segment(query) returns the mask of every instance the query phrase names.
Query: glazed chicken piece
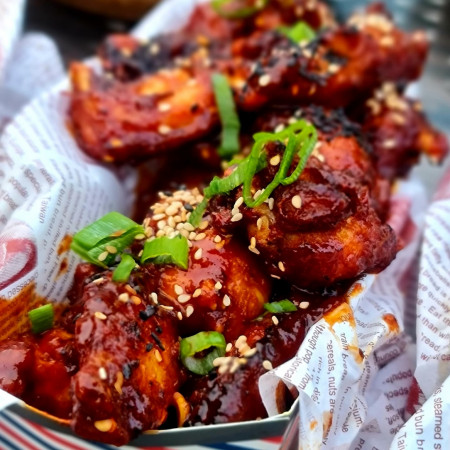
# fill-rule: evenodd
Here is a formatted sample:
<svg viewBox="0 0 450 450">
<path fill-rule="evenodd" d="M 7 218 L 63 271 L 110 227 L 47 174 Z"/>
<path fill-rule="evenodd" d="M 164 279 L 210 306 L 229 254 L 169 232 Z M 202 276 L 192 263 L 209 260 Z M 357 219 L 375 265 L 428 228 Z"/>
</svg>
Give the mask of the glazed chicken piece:
<svg viewBox="0 0 450 450">
<path fill-rule="evenodd" d="M 78 355 L 74 344 L 73 335 L 62 329 L 52 329 L 40 336 L 26 335 L 0 342 L 0 388 L 22 399 L 29 405 L 62 419 L 69 419 L 72 411 L 72 401 L 70 388 L 71 378 L 77 369 L 78 361 Z"/>
<path fill-rule="evenodd" d="M 208 216 L 204 217 L 200 227 L 194 231 L 194 227 L 185 222 L 190 212 L 202 197 L 196 189 L 192 191 L 176 191 L 170 197 L 160 193 L 161 201 L 151 206 L 152 212 L 144 222 L 147 232 L 170 236 L 178 232 L 187 238 L 190 244 L 188 269 L 184 270 L 174 265 L 148 266 L 149 278 L 155 279 L 155 290 L 161 303 L 173 307 L 180 319 L 179 327 L 181 336 L 189 336 L 202 331 L 217 331 L 223 334 L 228 341 L 236 338 L 245 328 L 247 323 L 259 316 L 264 311 L 263 305 L 268 302 L 271 288 L 270 277 L 264 273 L 262 264 L 240 241 L 238 236 L 221 233 L 213 227 Z"/>
<path fill-rule="evenodd" d="M 188 57 L 180 59 L 179 66 L 144 75 L 131 82 L 121 82 L 106 76 L 95 75 L 92 70 L 81 64 L 72 64 L 71 77 L 73 86 L 69 114 L 76 138 L 81 148 L 94 158 L 112 162 L 138 161 L 176 148 L 204 137 L 218 129 L 219 121 L 210 79 L 216 71 L 226 75 L 235 95 L 235 101 L 239 110 L 253 111 L 264 106 L 313 103 L 330 107 L 346 107 L 356 100 L 369 97 L 374 89 L 386 80 L 400 81 L 413 80 L 420 74 L 428 47 L 423 34 L 407 34 L 395 28 L 388 18 L 380 13 L 370 13 L 367 19 L 353 20 L 360 27 L 344 26 L 326 31 L 303 48 L 276 31 L 255 32 L 248 37 L 229 42 L 231 56 L 210 55 L 206 47 L 201 47 Z M 120 64 L 116 68 L 107 66 L 119 75 L 125 70 Z M 394 44 L 387 45 L 389 38 Z M 127 39 L 115 38 L 121 42 Z"/>
<path fill-rule="evenodd" d="M 319 140 L 303 172 L 298 179 L 288 186 L 279 186 L 261 206 L 249 208 L 243 204 L 239 210 L 246 228 L 251 251 L 260 255 L 272 276 L 287 280 L 297 286 L 308 288 L 319 288 L 357 277 L 363 273 L 382 270 L 394 259 L 397 249 L 395 233 L 382 219 L 387 210 L 389 194 L 389 184 L 380 179 L 373 168 L 372 160 L 355 138 L 337 134 L 331 138 L 319 129 Z M 253 195 L 266 187 L 275 176 L 286 146 L 279 142 L 269 142 L 266 146 L 268 165 L 254 177 L 252 187 Z M 211 203 L 212 216 L 218 229 L 236 226 L 232 219 L 237 212 L 232 206 L 241 193 L 239 188 L 234 195 L 218 197 Z"/>
<path fill-rule="evenodd" d="M 293 1 L 277 0 L 272 0 L 262 10 L 246 18 L 229 20 L 219 15 L 209 3 L 200 4 L 196 6 L 189 21 L 182 30 L 157 36 L 147 41 L 141 41 L 129 35 L 122 34 L 112 35 L 107 38 L 100 48 L 99 53 L 105 71 L 112 73 L 114 77 L 122 81 L 132 80 L 144 74 L 171 67 L 181 64 L 191 55 L 199 50 L 207 52 L 209 57 L 213 59 L 230 57 L 230 44 L 233 39 L 246 37 L 252 33 L 273 30 L 283 25 L 288 26 L 300 21 L 304 21 L 314 29 L 318 29 L 331 26 L 335 24 L 333 16 L 329 8 L 322 2 L 314 0 L 297 0 Z"/>
<path fill-rule="evenodd" d="M 315 303 L 303 295 L 289 295 L 298 308 L 296 312 L 277 314 L 276 326 L 271 314 L 267 314 L 261 321 L 252 323 L 233 343 L 231 350 L 217 362 L 217 369 L 207 377 L 199 377 L 192 375 L 184 387 L 191 411 L 186 424 L 190 425 L 237 422 L 267 417 L 267 413 L 260 397 L 258 385 L 255 380 L 272 368 L 280 365 L 294 357 L 309 328 L 327 312 L 338 305 L 342 301 L 340 297 L 321 298 L 321 305 L 313 310 L 303 309 L 298 306 L 305 299 Z M 279 413 L 286 411 L 294 398 L 281 381 L 276 394 Z"/>
<path fill-rule="evenodd" d="M 419 102 L 408 99 L 401 94 L 393 83 L 385 83 L 377 90 L 372 98 L 367 100 L 362 122 L 362 128 L 373 148 L 376 157 L 376 166 L 380 174 L 384 177 L 393 180 L 398 177 L 406 176 L 421 154 L 425 154 L 433 163 L 440 164 L 448 153 L 449 147 L 445 135 L 434 128 L 428 121 L 423 112 Z"/>
<path fill-rule="evenodd" d="M 209 72 L 200 72 L 194 75 L 183 68 L 160 72 L 132 83 L 119 83 L 102 76 L 97 75 L 88 67 L 79 63 L 71 65 L 71 77 L 73 88 L 69 110 L 72 126 L 79 144 L 88 154 L 94 158 L 109 162 L 127 162 L 138 161 L 164 151 L 173 149 L 208 134 L 218 119 L 212 91 Z"/>
<path fill-rule="evenodd" d="M 179 345 L 175 314 L 156 305 L 148 298 L 148 279 L 139 271 L 132 275 L 127 284 L 111 282 L 111 271 L 106 271 L 84 280 L 81 294 L 71 313 L 78 311 L 75 322 L 75 340 L 80 357 L 79 369 L 72 379 L 73 407 L 71 425 L 75 432 L 83 437 L 122 446 L 144 430 L 157 428 L 166 420 L 168 408 L 181 381 L 181 370 L 178 360 Z M 82 264 L 77 271 L 85 272 Z"/>
</svg>

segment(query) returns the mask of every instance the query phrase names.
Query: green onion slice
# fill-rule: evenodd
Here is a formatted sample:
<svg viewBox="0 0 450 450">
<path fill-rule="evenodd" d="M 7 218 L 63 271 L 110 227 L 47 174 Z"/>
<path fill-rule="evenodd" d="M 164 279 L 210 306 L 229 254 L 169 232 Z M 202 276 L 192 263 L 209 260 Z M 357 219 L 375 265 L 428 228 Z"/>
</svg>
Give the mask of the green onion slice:
<svg viewBox="0 0 450 450">
<path fill-rule="evenodd" d="M 213 90 L 222 125 L 221 145 L 218 150 L 219 156 L 225 159 L 229 159 L 240 150 L 239 134 L 240 130 L 240 123 L 233 97 L 233 95 L 227 79 L 224 75 L 217 73 L 212 75 Z"/>
<path fill-rule="evenodd" d="M 119 264 L 114 271 L 112 276 L 112 280 L 116 282 L 127 282 L 132 271 L 136 267 L 136 263 L 133 257 L 129 254 L 123 253 L 121 256 L 121 260 Z"/>
<path fill-rule="evenodd" d="M 297 311 L 297 307 L 289 300 L 286 299 L 281 301 L 268 303 L 264 304 L 264 309 L 269 312 L 272 313 L 283 313 Z"/>
<path fill-rule="evenodd" d="M 185 338 L 180 341 L 180 358 L 183 365 L 192 372 L 199 375 L 206 375 L 214 367 L 213 363 L 214 359 L 225 355 L 226 350 L 226 341 L 224 337 L 221 333 L 213 331 L 201 332 L 190 337 Z M 198 353 L 203 352 L 212 348 L 212 349 L 209 353 L 201 357 L 195 355 Z"/>
<path fill-rule="evenodd" d="M 189 223 L 195 227 L 198 227 L 201 221 L 208 204 L 209 199 L 216 195 L 228 193 L 243 183 L 245 175 L 248 171 L 247 166 L 249 163 L 249 156 L 239 163 L 233 172 L 226 177 L 222 178 L 215 176 L 208 186 L 204 191 L 204 199 L 191 214 L 189 218 Z M 260 153 L 256 161 L 256 173 L 263 169 L 267 165 L 266 156 L 264 153 Z"/>
<path fill-rule="evenodd" d="M 248 3 L 248 0 L 212 0 L 212 6 L 219 15 L 228 19 L 236 19 L 245 18 L 250 16 L 265 8 L 268 4 L 270 0 L 253 0 L 254 6 L 243 6 L 239 7 L 239 3 Z"/>
<path fill-rule="evenodd" d="M 54 314 L 53 304 L 47 304 L 32 310 L 28 312 L 29 319 L 31 323 L 31 329 L 33 333 L 38 334 L 53 328 Z"/>
<path fill-rule="evenodd" d="M 189 249 L 187 240 L 184 236 L 178 235 L 176 237 L 170 238 L 166 236 L 159 237 L 145 243 L 141 259 L 141 263 L 150 262 L 160 265 L 161 264 L 174 264 L 186 270 L 188 267 L 188 255 Z"/>
<path fill-rule="evenodd" d="M 280 184 L 285 185 L 293 183 L 300 175 L 304 168 L 309 157 L 312 152 L 317 141 L 317 132 L 314 126 L 303 120 L 299 120 L 282 131 L 277 133 L 258 133 L 254 135 L 255 143 L 249 156 L 249 163 L 244 177 L 243 186 L 243 193 L 244 201 L 247 206 L 252 208 L 260 205 L 269 198 L 271 194 Z M 251 190 L 253 177 L 256 173 L 256 163 L 267 142 L 274 141 L 279 141 L 283 143 L 287 140 L 287 145 L 282 158 L 279 169 L 273 180 L 266 187 L 261 195 L 255 199 L 252 197 Z M 293 172 L 288 177 L 287 174 L 296 155 L 299 155 L 299 161 Z"/>
<path fill-rule="evenodd" d="M 74 235 L 71 245 L 71 249 L 85 260 L 96 265 L 106 268 L 111 265 L 113 265 L 118 254 L 131 244 L 137 235 L 144 234 L 144 228 L 130 219 L 117 212 L 112 212 L 107 214 L 100 219 L 84 228 Z M 112 252 L 107 250 L 113 250 Z"/>
<path fill-rule="evenodd" d="M 290 27 L 284 26 L 280 26 L 278 29 L 279 31 L 295 43 L 308 42 L 316 38 L 316 33 L 305 21 L 300 21 Z"/>
</svg>

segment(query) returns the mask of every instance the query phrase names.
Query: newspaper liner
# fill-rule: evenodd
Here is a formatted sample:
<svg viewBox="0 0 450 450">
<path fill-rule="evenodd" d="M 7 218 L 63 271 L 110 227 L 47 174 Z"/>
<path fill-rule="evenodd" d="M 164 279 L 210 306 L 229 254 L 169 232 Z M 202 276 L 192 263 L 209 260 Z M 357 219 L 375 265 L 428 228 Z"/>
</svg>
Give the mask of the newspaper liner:
<svg viewBox="0 0 450 450">
<path fill-rule="evenodd" d="M 300 389 L 300 440 L 302 448 L 317 448 L 323 443 L 324 448 L 387 448 L 396 432 L 401 428 L 414 368 L 409 339 L 402 333 L 405 298 L 404 281 L 417 249 L 426 201 L 420 186 L 412 182 L 402 184 L 395 198 L 397 217 L 391 221 L 397 230 L 408 228 L 408 244 L 389 268 L 377 277 L 370 274 L 355 284 L 346 303 L 340 307 L 339 316 L 335 310 L 313 326 L 295 358 L 261 378 L 259 387 L 270 415 L 276 414 L 273 389 L 280 379 Z M 66 237 L 112 209 L 127 213 L 130 206 L 130 188 L 133 178 L 126 169 L 122 174 L 91 160 L 79 150 L 67 129 L 65 119 L 67 99 L 63 92 L 69 88 L 66 81 L 28 105 L 6 130 L 1 141 L 0 179 L 2 183 L 0 195 L 0 297 L 9 300 L 29 285 L 38 296 L 58 302 L 64 299 L 78 259 L 61 244 Z M 192 0 L 169 0 L 162 4 L 136 28 L 135 34 L 142 38 L 182 26 L 196 2 Z M 449 384 L 449 379 L 396 436 L 392 448 L 416 448 L 416 435 L 432 434 L 435 414 L 439 396 Z M 419 362 L 417 377 L 424 392 L 430 394 L 449 373 L 448 361 L 441 361 L 437 346 L 430 351 L 429 343 L 435 341 L 428 328 L 423 329 L 418 321 L 419 352 L 423 360 L 433 361 L 440 370 L 431 383 L 429 370 L 425 379 L 424 365 Z M 425 309 L 419 296 L 419 316 L 425 324 L 436 323 L 436 310 L 446 313 L 440 317 L 448 318 L 448 308 L 442 300 L 435 301 L 435 310 Z M 12 323 L 19 326 L 17 315 L 9 310 L 9 318 L 0 324 L 0 333 L 5 336 Z M 428 286 L 430 270 L 439 275 L 442 269 L 423 265 L 421 269 L 421 286 Z M 427 219 L 425 248 L 436 240 L 433 222 Z M 450 423 L 447 400 L 446 415 L 441 424 Z M 442 218 L 450 211 L 445 209 L 434 212 Z M 422 428 L 415 426 L 421 414 Z M 443 329 L 441 324 L 433 326 L 433 330 Z M 407 222 L 409 211 L 414 221 Z M 443 294 L 443 286 L 434 289 Z M 449 443 L 438 438 L 439 443 Z M 444 330 L 440 339 L 445 340 Z"/>
</svg>

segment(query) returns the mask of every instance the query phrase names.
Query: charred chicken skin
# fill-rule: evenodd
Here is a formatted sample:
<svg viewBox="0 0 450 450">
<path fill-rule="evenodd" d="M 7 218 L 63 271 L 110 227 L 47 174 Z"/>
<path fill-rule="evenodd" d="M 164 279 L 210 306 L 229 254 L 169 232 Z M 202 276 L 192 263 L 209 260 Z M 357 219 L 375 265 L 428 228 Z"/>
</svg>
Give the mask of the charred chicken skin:
<svg viewBox="0 0 450 450">
<path fill-rule="evenodd" d="M 175 410 L 179 426 L 250 420 L 266 416 L 257 381 L 262 374 L 293 357 L 311 325 L 345 301 L 347 289 L 360 275 L 381 271 L 394 259 L 399 246 L 394 232 L 387 223 L 393 181 L 406 174 L 421 152 L 440 163 L 448 151 L 446 139 L 426 121 L 418 103 L 404 98 L 404 84 L 420 76 L 428 45 L 422 32 L 406 33 L 396 28 L 384 8 L 375 4 L 343 25 L 336 24 L 328 8 L 322 2 L 307 0 L 262 2 L 247 18 L 226 19 L 209 4 L 200 4 L 182 31 L 144 41 L 118 34 L 107 39 L 99 53 L 104 73 L 100 74 L 85 64 L 73 63 L 70 71 L 72 87 L 68 112 L 71 129 L 80 147 L 91 157 L 105 162 L 141 164 L 138 169 L 148 177 L 138 188 L 142 226 L 121 249 L 107 244 L 96 257 L 72 247 L 89 262 L 78 265 L 66 307 L 52 329 L 35 335 L 29 333 L 0 342 L 0 386 L 33 406 L 65 420 L 82 437 L 117 445 L 125 444 L 144 431 L 173 425 Z M 233 162 L 220 161 L 221 141 L 226 131 L 212 77 L 218 74 L 225 78 L 240 127 L 236 137 L 238 144 Z M 287 31 L 300 20 L 309 25 L 309 38 L 296 41 Z M 282 385 L 277 391 L 280 412 L 286 410 L 296 394 Z M 128 233 L 121 228 L 105 234 L 101 242 Z M 205 174 L 218 175 L 202 193 L 197 187 L 205 184 Z M 260 159 L 252 172 L 250 163 L 258 147 Z M 286 179 L 276 178 L 281 166 L 286 165 Z M 258 205 L 251 202 L 267 194 L 265 201 Z M 257 134 L 266 136 L 264 144 L 257 140 Z M 295 168 L 299 161 L 305 162 L 298 173 Z M 254 6 L 252 0 L 244 0 L 241 4 Z M 279 312 L 283 301 L 289 306 Z M 269 185 L 278 180 L 269 194 Z M 250 202 L 244 191 L 250 189 Z"/>
</svg>

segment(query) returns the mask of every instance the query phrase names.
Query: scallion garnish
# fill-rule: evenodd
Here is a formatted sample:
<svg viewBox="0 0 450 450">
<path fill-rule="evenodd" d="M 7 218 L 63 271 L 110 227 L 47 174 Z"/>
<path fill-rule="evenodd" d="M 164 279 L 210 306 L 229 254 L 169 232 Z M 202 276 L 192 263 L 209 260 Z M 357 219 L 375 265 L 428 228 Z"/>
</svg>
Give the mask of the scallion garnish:
<svg viewBox="0 0 450 450">
<path fill-rule="evenodd" d="M 232 19 L 238 19 L 248 17 L 252 15 L 265 8 L 268 4 L 270 0 L 253 0 L 254 6 L 240 6 L 239 8 L 239 3 L 248 3 L 248 0 L 212 0 L 212 6 L 218 14 L 225 18 Z"/>
<path fill-rule="evenodd" d="M 174 264 L 184 269 L 188 269 L 188 258 L 189 248 L 187 239 L 184 236 L 178 235 L 172 238 L 165 236 L 158 237 L 150 241 L 146 241 L 141 258 L 141 263 L 151 262 L 154 264 Z"/>
<path fill-rule="evenodd" d="M 54 319 L 54 310 L 52 304 L 47 304 L 40 307 L 34 309 L 28 312 L 29 319 L 31 323 L 31 329 L 33 333 L 38 334 L 48 330 L 52 328 Z"/>
<path fill-rule="evenodd" d="M 100 219 L 82 229 L 74 235 L 71 245 L 71 249 L 85 260 L 93 264 L 106 268 L 114 263 L 117 256 L 119 254 L 132 243 L 136 236 L 141 234 L 144 235 L 144 228 L 132 220 L 117 212 L 112 212 L 107 214 Z"/>
<path fill-rule="evenodd" d="M 206 375 L 214 367 L 213 363 L 214 359 L 225 355 L 226 349 L 226 341 L 224 337 L 221 333 L 213 331 L 201 332 L 195 335 L 185 338 L 180 341 L 180 358 L 183 365 L 192 372 L 199 375 Z M 195 355 L 209 349 L 213 349 L 209 353 L 203 356 L 197 356 Z"/>
<path fill-rule="evenodd" d="M 129 254 L 123 253 L 121 256 L 121 260 L 119 264 L 114 271 L 112 276 L 112 280 L 118 282 L 127 282 L 132 271 L 136 267 L 136 263 L 133 257 Z"/>
<path fill-rule="evenodd" d="M 249 163 L 249 156 L 239 163 L 232 173 L 226 177 L 222 178 L 215 176 L 207 188 L 204 189 L 204 199 L 191 214 L 189 218 L 189 223 L 195 227 L 197 227 L 200 223 L 209 201 L 213 196 L 230 192 L 243 183 L 245 175 L 248 171 L 247 166 Z M 260 153 L 260 154 L 256 162 L 256 172 L 260 171 L 267 165 L 265 153 Z"/>
<path fill-rule="evenodd" d="M 243 195 L 245 203 L 248 207 L 255 207 L 261 205 L 279 185 L 288 185 L 294 182 L 301 174 L 317 142 L 317 131 L 313 125 L 303 120 L 299 120 L 282 131 L 275 133 L 263 132 L 254 134 L 254 143 L 250 155 L 240 162 L 232 173 L 224 178 L 214 177 L 210 184 L 204 191 L 204 199 L 191 214 L 189 221 L 195 228 L 199 225 L 210 198 L 216 195 L 225 194 L 243 184 Z M 254 175 L 268 165 L 264 150 L 266 143 L 276 141 L 287 144 L 278 171 L 274 178 L 259 196 L 255 200 L 251 194 L 252 182 Z M 289 170 L 296 155 L 298 155 L 299 160 L 295 169 L 288 175 Z"/>
<path fill-rule="evenodd" d="M 218 150 L 219 156 L 225 159 L 229 159 L 240 150 L 239 134 L 240 128 L 240 123 L 235 104 L 233 99 L 233 95 L 227 79 L 224 75 L 217 73 L 212 75 L 213 90 L 222 125 L 221 145 Z"/>
<path fill-rule="evenodd" d="M 247 165 L 243 183 L 243 195 L 244 201 L 247 206 L 252 208 L 260 205 L 269 198 L 272 192 L 280 185 L 287 185 L 293 183 L 300 175 L 303 170 L 310 155 L 317 141 L 317 132 L 314 126 L 302 120 L 300 120 L 279 133 L 258 133 L 254 135 L 255 143 L 249 156 L 249 164 Z M 276 141 L 283 143 L 287 140 L 287 144 L 277 173 L 274 178 L 258 197 L 254 199 L 251 193 L 252 182 L 253 178 L 257 171 L 257 162 L 267 142 Z M 300 156 L 295 170 L 288 176 L 287 174 L 296 155 Z"/>
<path fill-rule="evenodd" d="M 316 37 L 316 33 L 305 21 L 300 21 L 290 27 L 286 26 L 280 26 L 278 29 L 279 31 L 291 40 L 296 43 L 308 42 L 312 40 Z"/>
<path fill-rule="evenodd" d="M 269 312 L 272 313 L 281 313 L 292 312 L 297 311 L 297 307 L 289 300 L 285 299 L 287 300 L 282 300 L 277 302 L 273 302 L 264 304 L 264 309 Z"/>
</svg>

